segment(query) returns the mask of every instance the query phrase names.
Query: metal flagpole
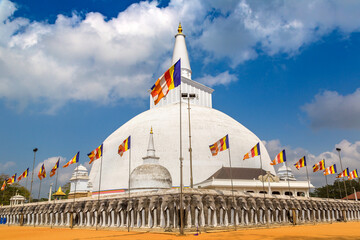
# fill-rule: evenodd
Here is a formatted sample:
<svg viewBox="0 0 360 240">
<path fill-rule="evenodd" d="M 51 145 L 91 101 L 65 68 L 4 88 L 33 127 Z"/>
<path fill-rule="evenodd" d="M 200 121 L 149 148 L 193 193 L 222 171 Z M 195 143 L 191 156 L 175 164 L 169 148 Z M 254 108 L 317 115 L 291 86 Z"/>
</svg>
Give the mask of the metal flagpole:
<svg viewBox="0 0 360 240">
<path fill-rule="evenodd" d="M 336 181 L 338 182 L 338 186 L 340 195 L 340 199 L 342 199 L 342 194 L 340 185 L 340 181 Z"/>
<path fill-rule="evenodd" d="M 183 196 L 183 166 L 182 147 L 182 106 L 181 102 L 182 98 L 181 84 L 180 83 L 179 90 L 179 98 L 180 102 L 179 105 L 180 109 L 179 114 L 179 119 L 180 123 L 179 127 L 180 133 L 179 131 L 180 139 L 180 151 L 179 149 L 180 155 L 179 159 L 180 161 L 180 235 L 183 235 L 184 233 L 183 218 L 183 202 L 182 204 Z"/>
<path fill-rule="evenodd" d="M 40 201 L 40 197 L 41 185 L 42 181 L 40 178 L 40 183 L 38 196 L 37 207 L 38 207 Z M 39 212 L 36 220 L 35 215 L 34 216 L 34 228 L 35 226 L 36 221 L 39 217 Z"/>
<path fill-rule="evenodd" d="M 329 198 L 328 185 L 327 179 L 327 175 L 325 175 L 326 184 L 327 196 L 328 200 Z"/>
<path fill-rule="evenodd" d="M 34 148 L 33 150 L 34 154 L 33 166 L 32 173 L 31 184 L 30 189 L 30 193 L 29 202 L 33 201 L 32 200 L 32 196 L 31 198 L 32 192 L 33 177 L 34 175 L 34 167 L 35 163 L 36 153 L 38 150 L 38 148 Z"/>
<path fill-rule="evenodd" d="M 341 157 L 340 153 L 341 149 L 342 148 L 336 148 L 336 149 L 338 152 L 340 161 L 341 169 L 342 173 L 344 171 L 343 169 Z M 342 180 L 343 180 L 345 192 L 346 199 L 348 202 L 348 197 L 346 185 L 344 177 Z"/>
<path fill-rule="evenodd" d="M 193 179 L 192 162 L 192 154 L 191 137 L 191 129 L 190 108 L 191 110 L 190 105 L 190 93 L 187 98 L 188 98 L 188 113 L 189 129 L 189 145 L 190 161 L 190 187 L 193 188 Z"/>
<path fill-rule="evenodd" d="M 307 177 L 308 183 L 308 190 L 309 188 L 308 192 L 308 196 L 310 199 L 310 181 L 308 173 L 308 169 L 307 164 L 305 161 L 306 166 L 305 164 Z"/>
<path fill-rule="evenodd" d="M 262 181 L 263 188 L 264 200 L 265 202 L 265 193 L 264 180 L 265 180 L 264 177 L 265 176 L 264 174 Z M 261 150 L 260 153 L 260 170 L 262 170 L 262 163 Z"/>
<path fill-rule="evenodd" d="M 71 221 L 72 219 L 71 229 L 73 228 L 74 222 L 74 210 L 76 195 L 77 181 L 77 177 L 79 162 L 77 162 L 77 167 L 74 169 L 76 170 L 75 175 L 75 181 L 74 194 L 74 198 L 73 203 L 72 210 Z"/>
<path fill-rule="evenodd" d="M 103 158 L 101 155 L 100 167 L 100 171 L 99 182 L 98 197 L 98 203 L 100 207 L 100 198 L 101 190 L 100 192 L 101 188 L 101 182 L 102 166 L 102 162 Z M 96 231 L 97 229 L 97 225 L 99 224 L 96 224 Z M 102 154 L 103 156 L 103 153 Z"/>
<path fill-rule="evenodd" d="M 56 174 L 55 189 L 55 193 L 57 191 L 56 188 L 57 190 L 58 175 L 60 168 L 57 168 L 56 171 L 57 171 Z M 53 205 L 55 205 L 56 201 L 56 197 L 54 197 L 54 201 Z M 53 224 L 54 219 L 52 219 L 51 224 L 51 229 Z M 60 162 L 59 160 L 59 164 L 60 166 Z"/>
<path fill-rule="evenodd" d="M 57 170 L 56 176 L 57 174 L 56 179 L 55 186 L 55 191 L 58 191 L 56 189 L 57 189 L 58 175 L 60 168 L 58 169 Z M 54 196 L 54 204 L 56 202 L 56 198 Z M 59 163 L 60 165 L 60 160 Z"/>
<path fill-rule="evenodd" d="M 288 172 L 287 163 L 285 160 L 285 164 L 287 176 L 288 185 L 289 191 L 289 197 L 291 198 L 292 197 L 292 193 L 290 189 L 289 175 Z"/>
<path fill-rule="evenodd" d="M 27 189 L 27 187 L 28 177 L 26 175 L 26 180 L 25 189 Z"/>
<path fill-rule="evenodd" d="M 10 200 L 10 210 L 9 219 L 7 219 L 8 225 L 9 228 L 10 219 L 10 215 L 12 210 L 12 203 Z M 35 226 L 34 225 L 34 227 L 35 227 Z"/>
<path fill-rule="evenodd" d="M 5 187 L 3 191 L 2 190 L 2 195 L 1 206 L 5 205 L 4 204 L 3 200 L 4 202 L 4 193 L 6 188 L 6 184 Z M 5 181 L 5 180 L 4 179 L 4 181 Z"/>
<path fill-rule="evenodd" d="M 234 203 L 235 205 L 236 201 L 235 203 L 234 189 L 233 184 L 232 169 L 231 160 L 230 147 L 230 145 L 228 149 L 229 159 L 230 172 L 231 184 L 231 188 L 232 188 L 231 190 Z M 234 211 L 234 227 L 236 231 L 236 211 Z M 227 135 L 228 139 L 228 143 L 230 142 L 229 137 L 229 135 Z"/>
<path fill-rule="evenodd" d="M 130 193 L 131 190 L 130 186 L 130 182 L 131 166 L 131 144 L 130 142 L 129 157 L 129 170 L 128 187 L 128 205 L 130 202 L 130 196 L 131 198 Z M 127 212 L 128 228 L 128 233 L 130 230 L 130 220 L 131 222 L 130 216 L 129 207 L 127 208 Z"/>
</svg>

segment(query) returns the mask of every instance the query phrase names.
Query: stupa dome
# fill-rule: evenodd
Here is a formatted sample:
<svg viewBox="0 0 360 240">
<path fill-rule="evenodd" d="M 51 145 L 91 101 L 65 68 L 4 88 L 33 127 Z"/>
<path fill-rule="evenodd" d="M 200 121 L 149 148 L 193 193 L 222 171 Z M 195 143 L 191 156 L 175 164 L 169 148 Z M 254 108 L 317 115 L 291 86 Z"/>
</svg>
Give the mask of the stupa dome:
<svg viewBox="0 0 360 240">
<path fill-rule="evenodd" d="M 172 181 L 171 176 L 168 170 L 164 167 L 160 165 L 156 164 L 145 164 L 139 166 L 135 168 L 131 174 L 130 181 L 131 191 L 136 190 L 149 190 L 166 189 L 172 187 Z"/>
<path fill-rule="evenodd" d="M 124 124 L 103 141 L 102 173 L 100 190 L 106 194 L 124 191 L 128 189 L 129 172 L 137 168 L 131 179 L 135 187 L 141 187 L 146 186 L 146 179 L 153 178 L 159 169 L 154 169 L 143 162 L 142 157 L 146 155 L 148 136 L 148 131 L 152 126 L 155 130 L 154 135 L 156 142 L 156 156 L 159 157 L 158 164 L 168 170 L 170 178 L 161 169 L 164 179 L 172 179 L 172 187 L 180 187 L 180 162 L 179 158 L 180 144 L 180 110 L 180 89 L 185 98 L 182 99 L 182 144 L 183 166 L 183 186 L 190 186 L 189 124 L 188 103 L 190 103 L 193 182 L 195 184 L 202 182 L 207 179 L 222 167 L 229 167 L 229 150 L 219 152 L 217 156 L 212 156 L 209 146 L 228 134 L 233 168 L 260 168 L 260 158 L 257 157 L 243 161 L 243 156 L 259 142 L 263 169 L 275 175 L 275 170 L 270 164 L 270 158 L 265 147 L 257 136 L 237 121 L 226 114 L 212 108 L 212 94 L 214 90 L 191 79 L 191 70 L 184 36 L 181 29 L 175 37 L 175 41 L 173 61 L 177 61 L 177 59 L 186 60 L 182 66 L 181 83 L 178 87 L 172 90 L 155 106 L 150 95 L 150 109 L 136 116 Z M 90 180 L 93 184 L 93 195 L 99 191 L 98 186 L 101 160 L 93 162 L 90 174 Z M 120 157 L 117 152 L 120 144 L 131 135 L 131 148 Z M 129 171 L 130 155 L 131 157 L 131 167 Z M 160 179 L 160 176 L 155 176 L 155 179 Z"/>
<path fill-rule="evenodd" d="M 130 184 L 131 190 L 139 191 L 144 190 L 154 190 L 172 188 L 172 180 L 169 171 L 158 163 L 160 157 L 156 157 L 153 136 L 153 130 L 151 127 L 147 152 L 147 156 L 143 158 L 144 164 L 139 166 L 134 169 L 130 176 Z"/>
<path fill-rule="evenodd" d="M 138 166 L 143 164 L 142 157 L 146 155 L 148 143 L 148 131 L 152 125 L 155 130 L 154 137 L 156 140 L 156 154 L 159 158 L 159 164 L 168 169 L 172 177 L 173 188 L 180 185 L 179 176 L 179 103 L 175 103 L 160 107 L 153 108 L 138 115 L 127 122 L 109 136 L 103 143 L 103 163 L 102 170 L 101 191 L 107 191 L 126 190 L 128 187 L 128 179 L 129 151 L 131 151 L 131 171 Z M 243 157 L 256 143 L 260 142 L 260 146 L 264 170 L 275 174 L 274 168 L 270 164 L 270 158 L 265 147 L 257 136 L 238 122 L 229 116 L 219 111 L 212 108 L 195 105 L 191 105 L 191 125 L 192 137 L 193 171 L 194 184 L 204 181 L 222 167 L 229 166 L 228 152 L 219 152 L 217 156 L 212 156 L 208 146 L 214 143 L 229 133 L 232 167 L 256 168 L 260 168 L 260 159 L 257 157 L 243 161 Z M 184 165 L 183 171 L 184 177 L 184 186 L 190 186 L 189 148 L 187 104 L 182 103 L 182 124 L 183 130 L 182 137 Z M 90 177 L 91 182 L 94 183 L 93 191 L 97 192 L 99 179 L 100 165 L 100 159 L 93 162 Z M 131 134 L 131 149 L 124 153 L 122 157 L 117 153 L 118 146 Z"/>
</svg>

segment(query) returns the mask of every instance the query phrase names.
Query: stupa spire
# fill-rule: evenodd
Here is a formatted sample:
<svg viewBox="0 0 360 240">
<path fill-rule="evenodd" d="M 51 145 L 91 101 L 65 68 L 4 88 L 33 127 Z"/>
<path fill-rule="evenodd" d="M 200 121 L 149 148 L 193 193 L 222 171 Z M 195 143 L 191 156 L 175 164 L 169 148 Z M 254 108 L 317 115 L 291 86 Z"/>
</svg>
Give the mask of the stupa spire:
<svg viewBox="0 0 360 240">
<path fill-rule="evenodd" d="M 180 21 L 178 28 L 178 33 L 181 34 L 182 34 L 182 28 L 181 23 Z"/>
<path fill-rule="evenodd" d="M 175 42 L 173 54 L 172 59 L 172 64 L 175 64 L 180 58 L 181 60 L 181 75 L 186 78 L 191 79 L 191 75 L 192 73 L 189 60 L 188 53 L 185 40 L 185 36 L 182 31 L 182 27 L 180 22 L 178 28 L 178 32 L 175 36 Z"/>
<path fill-rule="evenodd" d="M 153 130 L 151 126 L 149 141 L 148 143 L 147 156 L 148 157 L 155 157 L 155 151 L 153 137 Z"/>
</svg>

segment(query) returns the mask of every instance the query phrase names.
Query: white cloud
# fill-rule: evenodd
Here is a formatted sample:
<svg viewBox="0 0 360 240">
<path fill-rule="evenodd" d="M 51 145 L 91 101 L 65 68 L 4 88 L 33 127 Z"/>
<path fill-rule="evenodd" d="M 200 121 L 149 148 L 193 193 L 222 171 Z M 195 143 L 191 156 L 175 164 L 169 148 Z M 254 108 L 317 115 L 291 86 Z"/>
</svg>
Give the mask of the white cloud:
<svg viewBox="0 0 360 240">
<path fill-rule="evenodd" d="M 19 19 L 10 20 L 14 11 L 4 11 L 8 8 L 14 9 L 14 4 L 8 1 L 3 1 L 1 7 L 2 17 L 8 19 L 0 24 L 0 45 L 0 97 L 8 101 L 9 105 L 14 104 L 18 107 L 25 107 L 29 104 L 46 102 L 47 111 L 52 112 L 69 101 L 93 101 L 100 104 L 106 104 L 122 98 L 141 98 L 147 96 L 147 87 L 155 81 L 154 70 L 160 66 L 162 61 L 168 61 L 172 44 L 170 40 L 173 36 L 177 25 L 172 8 L 161 9 L 156 7 L 156 2 L 134 4 L 115 18 L 105 21 L 105 17 L 99 13 L 88 13 L 83 20 L 75 14 L 70 18 L 59 14 L 54 24 L 23 21 L 19 24 L 15 24 Z M 165 70 L 160 69 L 159 73 Z"/>
<path fill-rule="evenodd" d="M 3 0 L 0 5 L 0 96 L 9 106 L 20 110 L 32 105 L 40 106 L 42 111 L 53 113 L 68 102 L 89 101 L 98 104 L 108 104 L 124 99 L 146 99 L 148 89 L 169 64 L 173 45 L 173 39 L 178 22 L 182 22 L 192 56 L 207 56 L 198 61 L 208 63 L 228 58 L 232 68 L 245 61 L 256 58 L 259 54 L 257 50 L 269 55 L 284 53 L 291 55 L 298 53 L 302 47 L 316 41 L 325 35 L 336 29 L 345 35 L 359 30 L 360 22 L 356 21 L 360 6 L 359 1 L 234 1 L 195 1 L 172 0 L 167 7 L 159 8 L 156 1 L 133 4 L 114 18 L 109 19 L 97 12 L 91 12 L 82 18 L 75 13 L 71 16 L 58 15 L 55 23 L 30 21 L 24 18 L 15 18 L 13 15 L 17 8 L 11 1 Z M 224 73 L 217 76 L 205 76 L 201 79 L 217 80 L 226 85 L 236 80 L 235 76 Z"/>
<path fill-rule="evenodd" d="M 0 163 L 0 168 L 2 172 L 3 172 L 16 165 L 16 163 L 11 161 L 8 161 L 4 163 Z"/>
<path fill-rule="evenodd" d="M 291 168 L 293 173 L 298 180 L 307 180 L 306 175 L 305 169 L 297 170 L 294 165 L 298 160 L 304 156 L 306 156 L 309 175 L 312 184 L 316 187 L 325 186 L 325 178 L 321 172 L 312 173 L 312 166 L 316 163 L 325 158 L 325 163 L 327 167 L 333 164 L 336 164 L 338 173 L 342 172 L 338 154 L 335 148 L 341 148 L 341 155 L 343 167 L 344 169 L 348 167 L 350 171 L 359 168 L 359 164 L 358 160 L 360 157 L 360 141 L 356 141 L 355 143 L 351 143 L 346 140 L 343 140 L 339 143 L 335 145 L 331 151 L 323 152 L 316 156 L 305 149 L 301 148 L 293 148 L 289 146 L 282 146 L 279 140 L 272 140 L 268 141 L 263 141 L 268 152 L 271 158 L 274 158 L 281 150 L 285 149 L 287 160 L 287 165 Z M 332 184 L 335 179 L 336 175 L 335 174 L 328 177 L 329 184 Z"/>
<path fill-rule="evenodd" d="M 66 168 L 61 168 L 69 159 L 62 157 L 58 156 L 56 157 L 51 157 L 39 163 L 35 166 L 33 182 L 32 193 L 33 198 L 38 198 L 39 189 L 40 185 L 40 181 L 37 175 L 42 165 L 45 164 L 46 178 L 42 180 L 41 185 L 41 194 L 40 192 L 41 197 L 48 197 L 50 184 L 53 184 L 53 190 L 55 190 L 56 179 L 56 175 L 50 178 L 50 172 L 53 167 L 58 159 L 60 158 L 60 163 L 58 171 L 58 177 L 57 188 L 67 183 L 71 177 L 75 167 L 75 165 L 71 165 Z M 27 188 L 30 192 L 30 186 L 31 180 L 32 170 L 31 168 L 28 177 Z M 20 183 L 21 185 L 25 186 L 27 180 L 21 180 Z"/>
<path fill-rule="evenodd" d="M 215 76 L 208 75 L 206 74 L 202 77 L 195 80 L 209 86 L 222 85 L 227 85 L 238 80 L 237 76 L 233 74 L 229 74 L 228 70 L 224 72 L 219 74 Z"/>
<path fill-rule="evenodd" d="M 232 62 L 233 67 L 245 61 L 256 58 L 258 54 L 255 49 L 257 48 L 269 55 L 284 53 L 291 56 L 298 53 L 302 47 L 319 40 L 323 36 L 331 32 L 336 29 L 345 34 L 360 31 L 360 22 L 352 20 L 357 17 L 360 6 L 360 1 L 327 1 L 323 0 L 311 1 L 244 1 L 232 1 L 223 6 L 217 1 L 208 3 L 213 10 L 218 15 L 210 14 L 204 24 L 202 29 L 203 31 L 196 44 L 211 54 L 213 58 L 229 58 Z"/>
<path fill-rule="evenodd" d="M 347 95 L 341 95 L 335 91 L 325 91 L 316 95 L 314 99 L 311 103 L 306 104 L 302 106 L 302 110 L 306 112 L 310 120 L 312 127 L 316 129 L 323 128 L 331 128 L 360 129 L 360 89 L 357 89 L 354 93 Z"/>
</svg>

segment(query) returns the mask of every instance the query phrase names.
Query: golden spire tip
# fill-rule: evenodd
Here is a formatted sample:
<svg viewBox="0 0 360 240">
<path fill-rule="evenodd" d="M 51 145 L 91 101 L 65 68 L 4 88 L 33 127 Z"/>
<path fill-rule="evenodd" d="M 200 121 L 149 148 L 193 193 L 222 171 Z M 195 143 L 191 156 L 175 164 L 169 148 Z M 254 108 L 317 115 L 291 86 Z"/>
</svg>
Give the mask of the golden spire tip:
<svg viewBox="0 0 360 240">
<path fill-rule="evenodd" d="M 182 34 L 182 29 L 181 22 L 179 22 L 178 31 L 179 34 Z"/>
<path fill-rule="evenodd" d="M 153 130 L 151 126 L 151 129 L 150 134 L 153 134 Z"/>
</svg>

